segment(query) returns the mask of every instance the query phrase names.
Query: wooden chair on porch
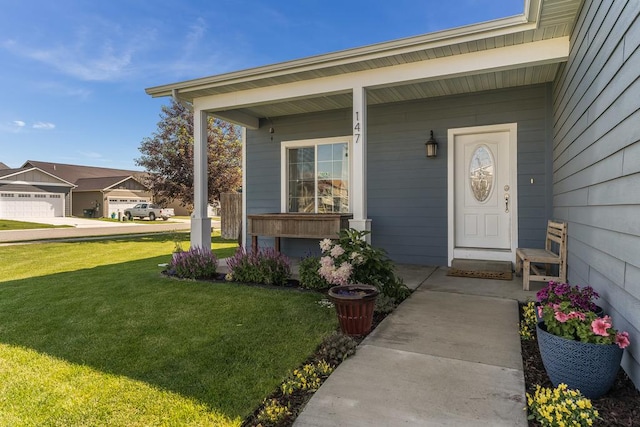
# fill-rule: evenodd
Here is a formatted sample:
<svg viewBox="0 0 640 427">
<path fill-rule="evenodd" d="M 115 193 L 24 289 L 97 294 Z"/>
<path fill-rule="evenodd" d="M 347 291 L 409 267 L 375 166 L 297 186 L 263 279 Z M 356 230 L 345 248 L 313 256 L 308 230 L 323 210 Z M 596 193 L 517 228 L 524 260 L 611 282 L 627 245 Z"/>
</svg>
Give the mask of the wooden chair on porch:
<svg viewBox="0 0 640 427">
<path fill-rule="evenodd" d="M 523 282 L 523 290 L 529 290 L 529 285 L 530 281 L 540 281 L 544 282 L 553 281 L 565 283 L 567 274 L 567 224 L 563 222 L 551 221 L 551 219 L 548 223 L 546 236 L 545 249 L 518 248 L 516 252 L 516 275 L 522 272 Z M 558 272 L 557 276 L 552 275 L 551 270 L 551 265 L 558 265 Z M 540 266 L 544 263 L 544 267 Z"/>
</svg>

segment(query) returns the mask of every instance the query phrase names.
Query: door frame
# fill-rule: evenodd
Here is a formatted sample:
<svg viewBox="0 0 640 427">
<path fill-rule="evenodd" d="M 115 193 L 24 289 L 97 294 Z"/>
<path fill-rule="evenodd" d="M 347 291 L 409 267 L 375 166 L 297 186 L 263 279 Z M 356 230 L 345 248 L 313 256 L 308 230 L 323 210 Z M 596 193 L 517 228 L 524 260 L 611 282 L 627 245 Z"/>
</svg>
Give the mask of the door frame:
<svg viewBox="0 0 640 427">
<path fill-rule="evenodd" d="M 517 144 L 517 123 L 506 123 L 502 124 L 448 129 L 448 208 L 448 265 L 450 267 L 455 254 L 456 258 L 502 261 L 513 261 L 515 257 L 515 252 L 518 245 L 518 220 Z M 500 132 L 509 131 L 510 195 L 511 223 L 511 246 L 509 250 L 475 249 L 471 248 L 459 249 L 455 248 L 455 184 L 456 174 L 454 169 L 456 148 L 455 143 L 456 137 L 462 135 Z"/>
</svg>

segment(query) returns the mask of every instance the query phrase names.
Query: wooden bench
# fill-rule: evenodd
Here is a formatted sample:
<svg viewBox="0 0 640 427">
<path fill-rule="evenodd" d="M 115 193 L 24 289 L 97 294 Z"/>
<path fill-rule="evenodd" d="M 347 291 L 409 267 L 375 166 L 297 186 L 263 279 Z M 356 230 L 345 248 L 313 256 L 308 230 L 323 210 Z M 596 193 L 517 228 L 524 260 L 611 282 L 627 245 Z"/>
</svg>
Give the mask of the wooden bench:
<svg viewBox="0 0 640 427">
<path fill-rule="evenodd" d="M 548 223 L 546 236 L 545 249 L 518 248 L 516 252 L 516 275 L 522 272 L 523 282 L 523 290 L 529 290 L 529 285 L 530 281 L 540 281 L 544 282 L 553 281 L 565 283 L 567 274 L 567 224 L 563 222 L 551 221 L 551 219 Z M 551 275 L 551 265 L 558 265 L 558 276 Z M 541 264 L 544 264 L 544 272 L 542 269 Z"/>
</svg>

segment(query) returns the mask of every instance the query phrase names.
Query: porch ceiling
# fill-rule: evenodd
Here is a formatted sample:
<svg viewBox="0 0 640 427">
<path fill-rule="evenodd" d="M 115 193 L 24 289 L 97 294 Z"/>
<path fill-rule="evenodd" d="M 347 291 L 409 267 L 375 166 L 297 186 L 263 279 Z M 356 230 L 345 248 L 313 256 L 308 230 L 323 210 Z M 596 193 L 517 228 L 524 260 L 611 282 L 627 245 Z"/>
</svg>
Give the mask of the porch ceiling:
<svg viewBox="0 0 640 427">
<path fill-rule="evenodd" d="M 368 104 L 373 105 L 468 93 L 544 83 L 553 81 L 560 64 L 554 63 L 544 65 L 528 67 L 518 69 L 471 75 L 454 78 L 430 81 L 368 90 Z M 261 118 L 268 117 L 272 118 L 276 117 L 338 109 L 352 108 L 352 94 L 347 92 L 342 94 L 334 94 L 253 106 L 236 110 L 250 116 Z"/>
<path fill-rule="evenodd" d="M 425 35 L 257 68 L 147 89 L 147 93 L 155 97 L 172 95 L 184 101 L 193 102 L 197 99 L 209 99 L 264 90 L 265 94 L 272 93 L 274 87 L 314 82 L 372 71 L 383 72 L 418 64 L 426 70 L 444 58 L 454 58 L 485 51 L 489 54 L 500 50 L 558 38 L 568 38 L 583 0 L 526 0 L 526 12 L 522 15 Z M 489 69 L 467 70 L 462 73 L 429 78 L 368 87 L 368 104 L 378 104 L 457 94 L 549 82 L 553 80 L 562 60 L 558 59 L 528 64 L 521 63 L 512 67 L 502 66 L 494 70 Z M 208 109 L 212 114 L 230 118 L 235 117 L 264 118 L 352 107 L 352 95 L 348 90 L 329 90 L 323 93 L 294 96 L 285 100 L 275 97 L 269 101 L 229 103 L 222 108 Z"/>
</svg>

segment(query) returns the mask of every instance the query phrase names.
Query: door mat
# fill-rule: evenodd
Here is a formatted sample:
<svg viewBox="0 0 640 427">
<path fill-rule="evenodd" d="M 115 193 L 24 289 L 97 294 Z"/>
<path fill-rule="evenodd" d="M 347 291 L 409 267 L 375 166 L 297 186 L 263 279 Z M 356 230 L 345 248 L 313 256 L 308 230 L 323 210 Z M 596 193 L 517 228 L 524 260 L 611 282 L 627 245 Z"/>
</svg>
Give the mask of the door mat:
<svg viewBox="0 0 640 427">
<path fill-rule="evenodd" d="M 492 271 L 470 270 L 463 270 L 452 268 L 448 268 L 447 276 L 459 277 L 476 278 L 486 279 L 505 280 L 512 280 L 513 276 L 512 271 L 506 272 Z"/>
</svg>

